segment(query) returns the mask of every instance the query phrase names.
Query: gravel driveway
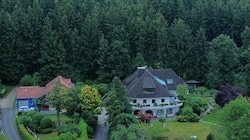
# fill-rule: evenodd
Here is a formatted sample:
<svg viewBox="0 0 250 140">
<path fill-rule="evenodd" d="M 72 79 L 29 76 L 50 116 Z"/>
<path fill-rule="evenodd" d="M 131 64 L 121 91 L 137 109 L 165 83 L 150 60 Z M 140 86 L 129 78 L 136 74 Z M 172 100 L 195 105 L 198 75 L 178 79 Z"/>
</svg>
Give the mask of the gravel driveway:
<svg viewBox="0 0 250 140">
<path fill-rule="evenodd" d="M 14 88 L 12 92 L 6 97 L 8 98 L 2 99 L 0 100 L 1 104 L 2 112 L 2 117 L 0 121 L 1 126 L 0 126 L 5 134 L 5 136 L 9 138 L 9 140 L 21 140 L 21 139 L 17 130 L 14 119 L 15 119 L 16 110 L 17 109 L 12 107 L 13 102 L 16 96 L 16 88 Z"/>
</svg>

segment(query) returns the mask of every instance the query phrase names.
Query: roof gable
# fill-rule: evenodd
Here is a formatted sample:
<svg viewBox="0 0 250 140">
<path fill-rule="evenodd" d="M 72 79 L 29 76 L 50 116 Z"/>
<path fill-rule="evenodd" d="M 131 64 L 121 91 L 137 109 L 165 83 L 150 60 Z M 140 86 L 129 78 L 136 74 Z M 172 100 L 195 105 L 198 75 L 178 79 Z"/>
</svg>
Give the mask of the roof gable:
<svg viewBox="0 0 250 140">
<path fill-rule="evenodd" d="M 60 76 L 58 76 L 52 80 L 47 84 L 46 85 L 46 89 L 48 94 L 53 89 L 56 83 L 57 82 L 58 82 L 63 86 L 67 88 L 69 88 L 73 87 L 73 82 L 72 84 L 71 79 L 66 79 L 63 77 L 59 75 Z"/>
<path fill-rule="evenodd" d="M 126 96 L 134 98 L 151 98 L 164 97 L 175 96 L 169 92 L 166 87 L 165 87 L 157 81 L 155 77 L 146 69 L 145 69 L 143 73 L 139 72 L 140 74 L 139 76 L 138 74 L 136 79 L 135 77 L 129 79 L 125 79 L 125 81 L 122 81 L 125 83 L 127 90 Z M 146 92 L 147 89 L 155 89 L 153 90 L 154 92 L 152 93 Z M 126 83 L 127 81 L 127 85 Z"/>
<path fill-rule="evenodd" d="M 50 92 L 51 92 L 55 85 L 57 81 L 59 81 L 61 85 L 67 88 L 71 88 L 75 85 L 71 82 L 71 79 L 66 79 L 63 77 L 59 75 L 60 76 L 58 76 L 52 80 L 47 84 L 46 85 L 45 87 L 31 86 L 22 86 L 17 88 L 17 99 L 21 99 L 34 98 L 38 98 L 43 96 Z"/>
</svg>

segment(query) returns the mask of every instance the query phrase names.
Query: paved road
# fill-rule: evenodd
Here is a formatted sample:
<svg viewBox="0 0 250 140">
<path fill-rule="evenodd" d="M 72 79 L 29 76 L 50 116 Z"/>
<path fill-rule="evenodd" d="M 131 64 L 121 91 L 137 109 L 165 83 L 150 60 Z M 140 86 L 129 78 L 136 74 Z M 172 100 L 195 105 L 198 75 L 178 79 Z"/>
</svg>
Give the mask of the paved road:
<svg viewBox="0 0 250 140">
<path fill-rule="evenodd" d="M 21 139 L 17 130 L 14 119 L 15 117 L 15 110 L 17 109 L 13 108 L 6 108 L 2 109 L 2 117 L 1 126 L 4 132 L 6 137 L 7 137 L 11 140 L 21 140 Z"/>
<path fill-rule="evenodd" d="M 16 87 L 7 97 L 7 98 L 1 100 L 2 115 L 2 119 L 0 121 L 1 127 L 5 134 L 5 136 L 9 138 L 9 140 L 21 140 L 21 139 L 17 130 L 14 119 L 15 117 L 16 109 L 11 107 L 16 96 Z"/>
<path fill-rule="evenodd" d="M 98 124 L 95 131 L 94 140 L 108 140 L 108 126 L 106 126 L 103 124 Z"/>
<path fill-rule="evenodd" d="M 108 125 L 106 126 L 104 125 L 106 118 L 107 120 L 106 110 L 103 106 L 103 110 L 101 114 L 99 115 L 98 116 L 98 123 L 96 127 L 94 138 L 94 140 L 108 140 L 108 131 L 109 127 Z"/>
</svg>

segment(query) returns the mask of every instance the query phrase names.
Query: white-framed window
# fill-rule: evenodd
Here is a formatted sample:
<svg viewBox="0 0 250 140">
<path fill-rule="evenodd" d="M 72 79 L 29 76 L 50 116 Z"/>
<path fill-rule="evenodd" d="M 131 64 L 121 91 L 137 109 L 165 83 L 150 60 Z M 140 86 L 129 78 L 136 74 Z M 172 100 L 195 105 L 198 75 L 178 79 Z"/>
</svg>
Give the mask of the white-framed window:
<svg viewBox="0 0 250 140">
<path fill-rule="evenodd" d="M 145 99 L 144 98 L 143 103 L 147 103 L 147 100 Z"/>
<path fill-rule="evenodd" d="M 137 100 L 135 99 L 133 99 L 133 103 L 137 103 Z"/>
<path fill-rule="evenodd" d="M 165 101 L 164 97 L 163 99 L 162 97 L 161 102 L 164 103 Z"/>
<path fill-rule="evenodd" d="M 152 103 L 155 103 L 155 99 L 152 99 Z"/>
</svg>

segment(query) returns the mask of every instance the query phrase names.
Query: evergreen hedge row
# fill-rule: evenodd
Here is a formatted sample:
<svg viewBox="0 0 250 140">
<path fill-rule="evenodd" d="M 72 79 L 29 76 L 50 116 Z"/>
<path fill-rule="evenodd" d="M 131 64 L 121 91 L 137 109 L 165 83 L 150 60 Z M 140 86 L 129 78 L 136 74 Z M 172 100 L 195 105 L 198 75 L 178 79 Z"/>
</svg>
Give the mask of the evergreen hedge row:
<svg viewBox="0 0 250 140">
<path fill-rule="evenodd" d="M 80 130 L 81 130 L 81 136 L 80 134 L 79 140 L 88 140 L 87 127 L 87 123 L 82 120 L 81 120 L 78 125 Z"/>
<path fill-rule="evenodd" d="M 21 138 L 25 140 L 35 140 L 35 137 L 28 132 L 23 124 L 20 124 L 18 121 L 18 117 L 16 117 L 16 124 L 20 134 Z"/>
</svg>

